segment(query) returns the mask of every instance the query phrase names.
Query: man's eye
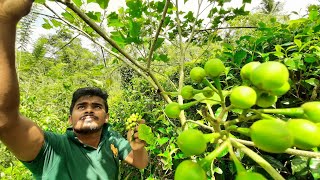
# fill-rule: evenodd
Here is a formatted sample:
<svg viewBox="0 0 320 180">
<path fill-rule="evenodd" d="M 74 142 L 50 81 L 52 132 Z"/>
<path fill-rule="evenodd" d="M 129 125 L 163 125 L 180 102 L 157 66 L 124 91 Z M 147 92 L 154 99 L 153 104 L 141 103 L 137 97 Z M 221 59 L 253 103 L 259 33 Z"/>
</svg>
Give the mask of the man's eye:
<svg viewBox="0 0 320 180">
<path fill-rule="evenodd" d="M 94 108 L 98 109 L 102 109 L 102 107 L 101 106 L 97 106 Z"/>
<path fill-rule="evenodd" d="M 78 106 L 78 109 L 84 109 L 84 106 Z"/>
</svg>

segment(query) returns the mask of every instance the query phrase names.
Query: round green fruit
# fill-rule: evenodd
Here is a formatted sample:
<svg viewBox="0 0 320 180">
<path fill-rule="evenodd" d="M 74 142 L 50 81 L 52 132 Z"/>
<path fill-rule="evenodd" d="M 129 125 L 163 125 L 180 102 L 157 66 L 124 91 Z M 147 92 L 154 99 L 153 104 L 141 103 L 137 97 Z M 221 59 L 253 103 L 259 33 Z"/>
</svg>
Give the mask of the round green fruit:
<svg viewBox="0 0 320 180">
<path fill-rule="evenodd" d="M 294 139 L 287 125 L 287 123 L 281 120 L 264 119 L 254 122 L 250 128 L 251 129 L 250 134 L 250 136 L 255 145 L 255 146 L 264 151 L 272 153 L 283 153 L 284 151 L 292 146 L 294 142 Z"/>
<path fill-rule="evenodd" d="M 270 93 L 276 96 L 281 96 L 285 94 L 290 90 L 290 86 L 289 82 L 285 82 L 284 85 L 279 88 L 271 90 Z"/>
<path fill-rule="evenodd" d="M 316 123 L 320 122 L 320 101 L 315 101 L 311 102 L 307 102 L 305 103 L 301 106 L 303 109 L 305 118 L 312 121 Z"/>
<path fill-rule="evenodd" d="M 257 106 L 264 108 L 269 107 L 275 104 L 278 98 L 276 97 L 278 96 L 267 94 L 268 93 L 263 93 L 259 96 L 258 97 L 256 103 Z"/>
<path fill-rule="evenodd" d="M 305 119 L 290 119 L 287 124 L 288 124 L 288 127 L 292 134 L 294 138 L 294 146 L 299 148 L 301 149 L 308 150 L 314 147 L 316 147 L 320 145 L 320 130 L 317 124 Z"/>
<path fill-rule="evenodd" d="M 241 172 L 239 173 L 238 173 L 235 179 L 236 180 L 267 180 L 263 175 L 255 172 Z"/>
<path fill-rule="evenodd" d="M 204 69 L 200 67 L 194 67 L 190 72 L 190 76 L 191 80 L 198 83 L 202 82 L 204 78 L 206 75 L 206 73 Z"/>
<path fill-rule="evenodd" d="M 230 95 L 230 98 L 231 104 L 237 108 L 243 109 L 247 109 L 251 107 L 256 104 L 257 95 L 254 89 L 250 87 L 246 86 L 238 86 L 233 89 Z"/>
<path fill-rule="evenodd" d="M 183 87 L 182 86 L 181 92 L 181 96 L 185 99 L 187 100 L 192 98 L 194 95 L 194 88 L 192 86 L 188 85 L 187 85 Z"/>
<path fill-rule="evenodd" d="M 209 87 L 205 87 L 205 89 L 204 87 L 202 92 L 204 96 L 208 98 L 212 97 L 214 93 L 213 90 Z"/>
<path fill-rule="evenodd" d="M 194 129 L 189 129 L 184 131 L 178 136 L 177 141 L 178 146 L 183 153 L 188 156 L 195 155 L 199 155 L 205 152 L 205 151 L 207 147 L 207 143 L 203 133 L 201 131 Z"/>
<path fill-rule="evenodd" d="M 253 70 L 261 64 L 260 62 L 254 61 L 255 62 L 251 62 L 246 64 L 241 68 L 240 75 L 243 81 L 244 80 L 250 80 L 250 77 Z"/>
<path fill-rule="evenodd" d="M 208 76 L 214 78 L 219 76 L 225 71 L 225 67 L 223 63 L 220 59 L 214 58 L 216 59 L 212 59 L 206 62 L 204 68 L 205 71 Z"/>
<path fill-rule="evenodd" d="M 175 102 L 171 102 L 173 103 L 169 103 L 165 108 L 165 110 L 164 110 L 166 115 L 170 118 L 175 118 L 179 117 L 181 110 L 179 103 Z"/>
<path fill-rule="evenodd" d="M 177 167 L 175 171 L 174 179 L 177 180 L 207 180 L 206 172 L 202 169 L 200 165 L 190 160 L 184 160 L 184 161 L 180 163 Z"/>
<path fill-rule="evenodd" d="M 289 78 L 289 74 L 288 70 L 285 65 L 279 62 L 273 61 L 268 61 L 270 62 L 265 62 L 261 64 L 252 71 L 250 78 L 251 82 L 256 86 L 261 89 L 266 90 L 273 90 L 281 87 L 287 82 Z"/>
</svg>

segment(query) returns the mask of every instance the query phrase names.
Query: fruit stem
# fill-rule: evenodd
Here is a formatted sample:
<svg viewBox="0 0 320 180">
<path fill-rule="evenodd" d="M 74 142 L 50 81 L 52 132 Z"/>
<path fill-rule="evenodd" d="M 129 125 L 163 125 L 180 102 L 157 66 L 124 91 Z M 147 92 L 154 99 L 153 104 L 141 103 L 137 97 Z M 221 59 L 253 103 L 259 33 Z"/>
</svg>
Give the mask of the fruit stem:
<svg viewBox="0 0 320 180">
<path fill-rule="evenodd" d="M 223 95 L 221 86 L 220 79 L 219 77 L 218 77 L 214 79 L 214 83 L 217 88 L 218 92 L 218 94 L 220 97 L 221 101 L 221 105 L 224 110 L 225 106 L 225 99 Z"/>
<path fill-rule="evenodd" d="M 239 127 L 235 125 L 231 126 L 230 125 L 227 129 L 227 130 L 237 132 L 244 135 L 249 137 L 250 135 L 250 128 L 247 128 Z"/>
<path fill-rule="evenodd" d="M 249 156 L 252 159 L 256 162 L 264 169 L 270 174 L 273 179 L 281 180 L 285 180 L 268 162 L 259 155 L 241 143 L 238 142 L 232 138 L 230 138 L 230 140 L 233 146 L 239 149 Z"/>
<path fill-rule="evenodd" d="M 237 157 L 234 152 L 233 147 L 230 141 L 230 139 L 227 139 L 228 143 L 227 146 L 228 144 L 228 150 L 231 157 L 234 162 L 236 167 L 237 173 L 244 172 L 246 171 L 244 167 Z"/>
<path fill-rule="evenodd" d="M 204 137 L 207 143 L 211 143 L 215 141 L 215 140 L 221 136 L 221 134 L 219 133 L 211 133 L 207 134 L 204 134 Z"/>
<path fill-rule="evenodd" d="M 183 110 L 185 110 L 189 108 L 194 105 L 195 105 L 204 100 L 206 100 L 206 98 L 205 98 L 203 99 L 202 99 L 190 102 L 182 104 L 181 106 L 180 104 L 180 109 Z"/>
<path fill-rule="evenodd" d="M 300 107 L 296 107 L 298 108 L 290 108 L 274 109 L 260 109 L 257 111 L 263 112 L 261 113 L 277 114 L 281 114 L 291 116 L 302 116 L 304 113 L 303 109 Z"/>
<path fill-rule="evenodd" d="M 203 83 L 207 86 L 208 86 L 215 92 L 219 94 L 218 90 L 213 86 L 209 80 L 205 77 L 203 81 Z"/>
<path fill-rule="evenodd" d="M 228 141 L 225 141 L 213 151 L 210 153 L 205 157 L 203 159 L 199 161 L 199 163 L 201 167 L 205 167 L 206 165 L 210 163 L 218 156 L 227 148 Z"/>
<path fill-rule="evenodd" d="M 182 126 L 184 126 L 188 123 L 191 123 L 196 124 L 200 126 L 213 132 L 214 132 L 214 129 L 211 127 L 198 122 L 193 120 L 186 120 L 186 124 L 185 122 L 184 125 Z M 183 127 L 182 127 L 183 130 L 185 128 Z"/>
</svg>

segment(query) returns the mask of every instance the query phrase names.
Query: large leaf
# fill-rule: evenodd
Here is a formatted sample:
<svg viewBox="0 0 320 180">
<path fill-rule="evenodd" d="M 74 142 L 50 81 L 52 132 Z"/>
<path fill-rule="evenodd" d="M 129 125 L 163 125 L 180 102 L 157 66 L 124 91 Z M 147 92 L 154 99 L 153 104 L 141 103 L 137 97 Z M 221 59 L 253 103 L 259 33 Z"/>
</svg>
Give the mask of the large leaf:
<svg viewBox="0 0 320 180">
<path fill-rule="evenodd" d="M 140 18 L 142 15 L 142 7 L 143 5 L 141 0 L 126 0 L 126 4 L 128 8 L 128 12 L 129 12 L 131 18 L 135 18 L 133 17 Z"/>
<path fill-rule="evenodd" d="M 133 20 L 134 19 L 130 19 L 129 22 L 129 31 L 130 37 L 135 38 L 139 37 L 140 36 L 141 28 L 141 23 L 138 22 Z"/>
<path fill-rule="evenodd" d="M 152 129 L 148 126 L 144 124 L 140 124 L 138 128 L 139 138 L 139 139 L 143 140 L 148 144 L 153 144 L 155 141 L 155 137 L 153 133 L 152 134 Z"/>
<path fill-rule="evenodd" d="M 117 15 L 115 12 L 113 12 L 107 17 L 108 19 L 108 26 L 117 27 L 123 27 L 124 25 L 119 19 L 118 13 Z"/>
</svg>

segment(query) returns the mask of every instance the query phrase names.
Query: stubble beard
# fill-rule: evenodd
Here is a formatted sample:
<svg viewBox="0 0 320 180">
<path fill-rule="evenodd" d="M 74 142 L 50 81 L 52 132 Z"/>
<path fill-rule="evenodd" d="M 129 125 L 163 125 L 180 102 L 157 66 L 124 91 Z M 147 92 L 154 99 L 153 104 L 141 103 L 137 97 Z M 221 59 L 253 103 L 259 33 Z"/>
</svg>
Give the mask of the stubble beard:
<svg viewBox="0 0 320 180">
<path fill-rule="evenodd" d="M 77 128 L 73 128 L 74 132 L 78 133 L 79 134 L 87 135 L 88 134 L 92 134 L 98 132 L 102 129 L 103 125 L 100 126 L 96 125 L 94 126 L 85 127 Z"/>
<path fill-rule="evenodd" d="M 77 124 L 73 127 L 74 132 L 78 133 L 79 134 L 87 135 L 88 134 L 92 134 L 98 132 L 103 128 L 103 124 L 101 125 L 100 125 L 94 122 L 99 119 L 96 117 L 93 118 L 96 120 L 92 120 L 89 122 L 87 122 L 84 120 L 77 123 L 80 123 L 79 125 Z M 81 127 L 76 127 L 79 126 Z"/>
</svg>

